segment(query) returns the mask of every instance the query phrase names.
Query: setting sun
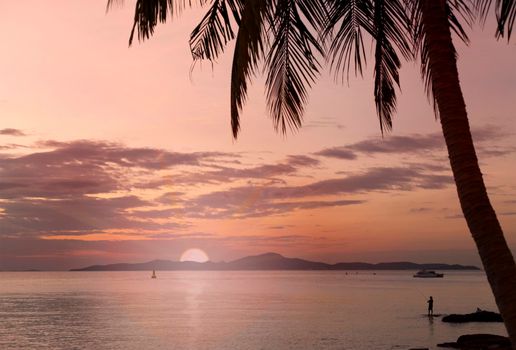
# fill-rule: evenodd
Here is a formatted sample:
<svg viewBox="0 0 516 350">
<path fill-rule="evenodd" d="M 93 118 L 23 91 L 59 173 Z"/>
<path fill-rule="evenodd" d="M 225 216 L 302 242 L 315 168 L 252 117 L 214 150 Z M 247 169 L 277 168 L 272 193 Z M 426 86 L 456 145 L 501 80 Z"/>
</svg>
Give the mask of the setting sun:
<svg viewBox="0 0 516 350">
<path fill-rule="evenodd" d="M 194 248 L 186 250 L 181 256 L 180 259 L 181 262 L 187 261 L 200 262 L 200 263 L 207 262 L 209 259 L 208 255 L 203 251 L 203 250 L 195 248 Z"/>
</svg>

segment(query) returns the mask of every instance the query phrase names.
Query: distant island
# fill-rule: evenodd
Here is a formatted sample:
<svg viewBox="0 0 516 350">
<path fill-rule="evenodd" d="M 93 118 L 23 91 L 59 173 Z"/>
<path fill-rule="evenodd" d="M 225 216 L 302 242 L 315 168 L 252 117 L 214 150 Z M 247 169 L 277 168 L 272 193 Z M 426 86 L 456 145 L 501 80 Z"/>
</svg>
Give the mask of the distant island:
<svg viewBox="0 0 516 350">
<path fill-rule="evenodd" d="M 424 269 L 433 270 L 480 270 L 475 266 L 454 265 L 438 263 L 420 264 L 409 262 L 390 262 L 373 264 L 360 262 L 353 262 L 330 264 L 305 260 L 297 258 L 288 258 L 276 253 L 266 253 L 259 255 L 246 257 L 228 262 L 213 262 L 209 261 L 204 263 L 187 261 L 183 262 L 164 260 L 157 260 L 141 263 L 122 263 L 103 265 L 96 265 L 75 269 L 69 271 L 144 271 L 157 270 L 168 271 L 173 270 L 224 271 L 253 270 L 367 270 L 420 270 Z"/>
</svg>

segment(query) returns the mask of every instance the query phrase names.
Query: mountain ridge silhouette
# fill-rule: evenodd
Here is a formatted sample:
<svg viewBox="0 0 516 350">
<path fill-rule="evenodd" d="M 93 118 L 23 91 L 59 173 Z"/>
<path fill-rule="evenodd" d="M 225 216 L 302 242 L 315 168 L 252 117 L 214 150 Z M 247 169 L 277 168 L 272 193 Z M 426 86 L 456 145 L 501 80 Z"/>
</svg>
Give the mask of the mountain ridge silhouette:
<svg viewBox="0 0 516 350">
<path fill-rule="evenodd" d="M 195 271 L 223 271 L 227 270 L 231 271 L 274 270 L 317 270 L 321 271 L 328 270 L 420 270 L 424 269 L 431 270 L 480 270 L 478 267 L 469 265 L 434 263 L 421 264 L 410 262 L 384 262 L 380 263 L 350 262 L 341 262 L 334 264 L 330 264 L 322 262 L 318 262 L 297 258 L 290 258 L 274 252 L 269 252 L 263 254 L 248 256 L 227 262 L 223 261 L 219 262 L 208 261 L 203 263 L 199 262 L 187 261 L 183 262 L 159 259 L 141 263 L 120 263 L 101 265 L 93 265 L 80 268 L 70 269 L 70 271 L 142 271 L 153 270 L 172 271 L 176 270 Z"/>
</svg>

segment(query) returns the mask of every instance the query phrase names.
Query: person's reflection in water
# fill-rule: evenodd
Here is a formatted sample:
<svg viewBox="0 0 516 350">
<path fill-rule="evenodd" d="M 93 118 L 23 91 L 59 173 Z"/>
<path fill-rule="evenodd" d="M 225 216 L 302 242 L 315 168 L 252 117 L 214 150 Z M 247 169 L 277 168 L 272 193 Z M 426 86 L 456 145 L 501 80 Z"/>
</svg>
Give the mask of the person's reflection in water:
<svg viewBox="0 0 516 350">
<path fill-rule="evenodd" d="M 433 338 L 434 332 L 434 319 L 433 315 L 429 315 L 428 319 L 429 323 L 429 328 L 430 336 L 432 336 Z"/>
</svg>

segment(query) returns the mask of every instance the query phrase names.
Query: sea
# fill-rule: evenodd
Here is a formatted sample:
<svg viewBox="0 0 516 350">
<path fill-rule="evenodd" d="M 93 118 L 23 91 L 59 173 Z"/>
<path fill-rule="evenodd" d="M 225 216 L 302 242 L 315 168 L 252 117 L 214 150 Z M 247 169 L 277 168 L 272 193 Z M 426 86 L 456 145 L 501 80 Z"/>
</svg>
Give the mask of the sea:
<svg viewBox="0 0 516 350">
<path fill-rule="evenodd" d="M 157 271 L 157 279 L 151 279 L 151 271 L 134 272 L 0 272 L 0 349 L 107 349 L 112 350 L 181 349 L 201 350 L 208 349 L 297 349 L 344 349 L 349 350 L 426 348 L 437 349 L 436 343 L 455 341 L 460 335 L 476 333 L 506 334 L 503 324 L 450 324 L 442 322 L 440 317 L 426 317 L 427 298 L 433 296 L 435 314 L 466 313 L 473 312 L 478 308 L 495 311 L 496 307 L 484 273 L 479 271 L 445 272 L 444 278 L 426 279 L 412 278 L 412 271 Z"/>
</svg>

